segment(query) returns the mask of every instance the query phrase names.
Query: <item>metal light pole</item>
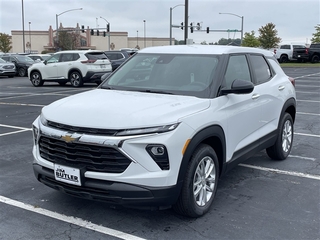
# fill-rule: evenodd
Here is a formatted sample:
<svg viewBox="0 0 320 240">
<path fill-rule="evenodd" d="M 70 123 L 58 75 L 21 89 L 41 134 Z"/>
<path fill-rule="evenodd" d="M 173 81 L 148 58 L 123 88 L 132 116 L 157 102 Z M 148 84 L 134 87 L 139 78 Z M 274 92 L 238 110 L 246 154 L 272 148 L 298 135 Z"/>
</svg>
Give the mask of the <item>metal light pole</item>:
<svg viewBox="0 0 320 240">
<path fill-rule="evenodd" d="M 110 32 L 108 32 L 108 49 L 110 52 Z M 100 18 L 101 18 L 106 21 L 106 32 L 107 30 L 107 25 L 110 24 L 106 19 L 100 16 Z M 109 26 L 110 28 L 110 25 Z"/>
<path fill-rule="evenodd" d="M 139 45 L 138 44 L 138 29 L 137 32 L 137 49 Z"/>
<path fill-rule="evenodd" d="M 24 7 L 23 0 L 22 1 L 22 21 L 23 35 L 23 51 L 25 54 L 25 38 L 24 23 Z"/>
<path fill-rule="evenodd" d="M 170 7 L 170 45 L 172 45 L 172 10 L 177 7 L 180 6 L 184 6 L 184 4 L 179 4 L 173 7 Z"/>
<path fill-rule="evenodd" d="M 29 20 L 29 36 L 30 50 L 30 54 L 32 49 L 31 40 L 31 32 L 30 27 L 31 23 Z"/>
<path fill-rule="evenodd" d="M 231 15 L 241 18 L 241 43 L 242 45 L 243 37 L 243 30 L 244 20 L 244 16 L 236 15 L 238 14 L 228 13 L 218 13 L 220 14 L 224 14 Z"/>
<path fill-rule="evenodd" d="M 146 48 L 146 20 L 143 20 L 144 24 L 144 48 Z"/>
<path fill-rule="evenodd" d="M 67 12 L 79 10 L 82 10 L 82 8 L 79 8 L 75 9 L 71 9 L 63 12 L 59 14 L 56 14 L 56 32 L 57 46 L 59 46 L 59 36 L 58 21 L 58 16 L 59 16 Z"/>
</svg>

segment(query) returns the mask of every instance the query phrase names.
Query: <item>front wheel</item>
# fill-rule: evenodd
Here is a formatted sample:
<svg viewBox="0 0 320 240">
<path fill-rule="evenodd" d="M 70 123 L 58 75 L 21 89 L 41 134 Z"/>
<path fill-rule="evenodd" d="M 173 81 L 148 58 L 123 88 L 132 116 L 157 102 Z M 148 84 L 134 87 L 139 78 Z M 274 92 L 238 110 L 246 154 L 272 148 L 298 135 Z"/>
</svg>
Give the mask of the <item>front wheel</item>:
<svg viewBox="0 0 320 240">
<path fill-rule="evenodd" d="M 291 151 L 293 140 L 294 129 L 293 125 L 293 121 L 291 116 L 289 113 L 285 113 L 282 119 L 281 118 L 280 126 L 278 130 L 278 134 L 277 139 L 274 145 L 266 149 L 266 151 L 268 155 L 271 159 L 278 160 L 283 160 L 287 158 Z"/>
<path fill-rule="evenodd" d="M 282 55 L 280 58 L 280 62 L 279 60 L 280 63 L 284 63 L 288 62 L 288 56 L 286 55 Z"/>
<path fill-rule="evenodd" d="M 197 148 L 192 156 L 188 166 L 181 192 L 177 202 L 173 207 L 174 210 L 180 214 L 190 217 L 199 217 L 203 215 L 208 212 L 213 201 L 217 188 L 218 181 L 219 175 L 219 164 L 217 156 L 214 150 L 210 146 L 205 144 L 200 144 Z"/>
<path fill-rule="evenodd" d="M 74 71 L 70 73 L 69 78 L 70 82 L 73 87 L 81 87 L 83 84 L 82 78 L 81 74 L 77 71 Z"/>
<path fill-rule="evenodd" d="M 26 69 L 22 68 L 19 68 L 18 70 L 18 74 L 21 78 L 22 77 L 26 76 L 26 72 L 27 74 Z"/>
<path fill-rule="evenodd" d="M 32 81 L 33 86 L 37 87 L 42 86 L 44 82 L 43 81 L 41 75 L 38 71 L 35 71 L 31 73 L 30 77 L 31 83 Z"/>
</svg>

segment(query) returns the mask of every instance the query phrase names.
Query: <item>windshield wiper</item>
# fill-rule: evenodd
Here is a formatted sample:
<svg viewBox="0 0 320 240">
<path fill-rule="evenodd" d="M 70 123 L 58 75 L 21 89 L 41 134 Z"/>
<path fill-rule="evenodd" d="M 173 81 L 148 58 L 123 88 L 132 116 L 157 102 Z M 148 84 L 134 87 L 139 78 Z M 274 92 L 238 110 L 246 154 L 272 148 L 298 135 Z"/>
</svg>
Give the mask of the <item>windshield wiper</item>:
<svg viewBox="0 0 320 240">
<path fill-rule="evenodd" d="M 168 94 L 172 94 L 174 93 L 164 91 L 154 90 L 147 89 L 145 90 L 140 90 L 138 91 L 151 93 Z"/>
</svg>

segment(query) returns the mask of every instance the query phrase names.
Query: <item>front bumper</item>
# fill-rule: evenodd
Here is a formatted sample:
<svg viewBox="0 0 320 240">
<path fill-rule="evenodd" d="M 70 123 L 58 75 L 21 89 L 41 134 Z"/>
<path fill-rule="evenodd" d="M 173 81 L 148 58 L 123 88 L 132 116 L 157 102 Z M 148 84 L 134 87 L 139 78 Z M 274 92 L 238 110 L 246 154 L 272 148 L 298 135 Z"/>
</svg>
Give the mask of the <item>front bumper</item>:
<svg viewBox="0 0 320 240">
<path fill-rule="evenodd" d="M 97 180 L 98 179 L 85 179 L 81 187 L 67 184 L 55 180 L 54 171 L 51 169 L 43 167 L 38 164 L 34 163 L 33 166 L 34 173 L 38 181 L 52 188 L 73 196 L 88 199 L 102 201 L 106 202 L 112 205 L 120 205 L 125 207 L 140 208 L 164 208 L 169 207 L 177 201 L 182 183 L 178 183 L 176 186 L 162 187 L 149 187 L 117 182 Z"/>
</svg>

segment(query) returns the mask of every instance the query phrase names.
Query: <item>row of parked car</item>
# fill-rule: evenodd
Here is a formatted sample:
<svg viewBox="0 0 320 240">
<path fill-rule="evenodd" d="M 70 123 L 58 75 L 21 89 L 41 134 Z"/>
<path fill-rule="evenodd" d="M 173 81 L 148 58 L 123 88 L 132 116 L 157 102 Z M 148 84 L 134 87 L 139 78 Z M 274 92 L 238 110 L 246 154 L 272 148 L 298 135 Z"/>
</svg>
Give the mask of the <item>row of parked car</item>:
<svg viewBox="0 0 320 240">
<path fill-rule="evenodd" d="M 63 85 L 69 82 L 75 87 L 81 86 L 86 82 L 95 82 L 100 85 L 101 81 L 101 76 L 106 73 L 113 71 L 121 65 L 128 58 L 138 50 L 136 49 L 123 49 L 116 51 L 83 50 L 60 51 L 54 54 L 32 54 L 28 55 L 22 54 L 4 54 L 0 55 L 0 76 L 7 76 L 11 78 L 17 75 L 23 77 L 28 76 L 34 86 L 42 86 L 47 81 L 53 81 Z"/>
</svg>

